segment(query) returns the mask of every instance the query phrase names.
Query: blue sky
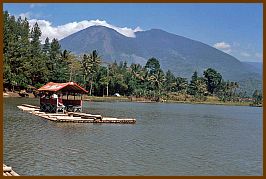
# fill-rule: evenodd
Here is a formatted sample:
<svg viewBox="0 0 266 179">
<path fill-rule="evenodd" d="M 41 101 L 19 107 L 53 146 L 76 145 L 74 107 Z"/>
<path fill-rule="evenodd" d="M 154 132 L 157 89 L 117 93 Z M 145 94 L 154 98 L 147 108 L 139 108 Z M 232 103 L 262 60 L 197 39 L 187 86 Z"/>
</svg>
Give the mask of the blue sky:
<svg viewBox="0 0 266 179">
<path fill-rule="evenodd" d="M 26 17 L 30 20 L 30 25 L 37 21 L 44 32 L 42 39 L 46 36 L 58 38 L 58 39 L 94 24 L 106 25 L 115 29 L 121 33 L 128 36 L 134 36 L 134 32 L 140 30 L 147 30 L 155 28 L 160 29 L 195 40 L 197 40 L 219 49 L 233 56 L 242 61 L 249 61 L 262 62 L 262 50 L 263 14 L 262 3 L 234 3 L 229 3 L 225 4 L 217 3 L 210 4 L 202 3 L 190 3 L 184 4 L 178 3 L 172 4 L 154 3 L 128 4 L 115 3 L 111 4 L 73 3 L 59 3 L 43 4 L 39 3 L 35 4 L 25 3 L 4 3 L 4 10 L 8 10 L 12 15 Z"/>
</svg>

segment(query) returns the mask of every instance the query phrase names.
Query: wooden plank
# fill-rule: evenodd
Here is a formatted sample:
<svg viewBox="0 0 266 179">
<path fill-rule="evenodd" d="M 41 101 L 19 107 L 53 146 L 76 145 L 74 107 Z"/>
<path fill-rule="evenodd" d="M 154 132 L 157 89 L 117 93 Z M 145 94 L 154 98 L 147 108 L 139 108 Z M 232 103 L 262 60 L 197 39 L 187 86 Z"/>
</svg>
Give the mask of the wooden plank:
<svg viewBox="0 0 266 179">
<path fill-rule="evenodd" d="M 62 116 L 56 116 L 56 118 L 60 120 L 60 119 L 73 120 L 82 119 L 80 117 L 76 117 Z"/>
<path fill-rule="evenodd" d="M 3 171 L 6 172 L 11 172 L 12 170 L 12 168 L 10 167 L 5 166 L 4 168 L 3 166 Z"/>
<path fill-rule="evenodd" d="M 82 118 L 87 119 L 85 118 L 89 119 L 93 118 L 98 119 L 102 119 L 102 116 L 100 115 L 84 114 L 73 114 L 73 116 L 80 116 Z"/>
<path fill-rule="evenodd" d="M 12 170 L 10 173 L 12 176 L 19 176 L 16 172 Z"/>
<path fill-rule="evenodd" d="M 9 172 L 5 172 L 6 175 L 8 176 L 12 176 Z"/>
<path fill-rule="evenodd" d="M 124 118 L 125 119 L 110 117 L 103 117 L 100 115 L 96 115 L 84 113 L 72 112 L 67 112 L 66 114 L 50 113 L 41 112 L 36 109 L 29 107 L 21 106 L 17 106 L 18 108 L 33 114 L 37 116 L 42 117 L 49 120 L 59 122 L 65 122 L 84 123 L 119 123 L 132 124 L 136 122 L 136 119 Z M 27 105 L 26 103 L 26 106 L 33 106 L 31 105 Z"/>
<path fill-rule="evenodd" d="M 37 109 L 41 108 L 38 106 L 26 104 L 22 104 L 21 106 L 23 106 L 33 108 L 39 108 Z"/>
<path fill-rule="evenodd" d="M 19 108 L 23 110 L 24 111 L 39 111 L 39 109 L 32 108 L 20 106 L 16 106 Z"/>
<path fill-rule="evenodd" d="M 69 116 L 65 114 L 54 113 L 52 114 L 45 114 L 50 117 L 57 116 Z"/>
</svg>

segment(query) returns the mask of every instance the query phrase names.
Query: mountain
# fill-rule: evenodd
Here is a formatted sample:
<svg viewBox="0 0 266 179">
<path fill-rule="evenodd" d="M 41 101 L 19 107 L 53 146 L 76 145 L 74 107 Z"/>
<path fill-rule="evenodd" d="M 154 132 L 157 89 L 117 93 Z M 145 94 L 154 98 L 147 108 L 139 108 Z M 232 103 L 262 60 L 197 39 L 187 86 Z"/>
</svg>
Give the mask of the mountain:
<svg viewBox="0 0 266 179">
<path fill-rule="evenodd" d="M 244 62 L 242 63 L 249 65 L 247 66 L 251 66 L 255 67 L 258 73 L 262 74 L 263 67 L 263 63 L 261 62 Z"/>
<path fill-rule="evenodd" d="M 115 61 L 127 61 L 128 64 L 137 63 L 144 65 L 149 58 L 154 57 L 159 59 L 162 69 L 166 70 L 170 70 L 176 75 L 190 79 L 194 71 L 196 71 L 200 74 L 202 74 L 204 70 L 210 67 L 215 69 L 222 74 L 223 78 L 227 80 L 238 81 L 245 81 L 246 78 L 253 79 L 261 81 L 261 75 L 258 71 L 257 68 L 249 64 L 242 63 L 234 57 L 208 45 L 201 42 L 170 33 L 159 29 L 153 29 L 145 31 L 135 32 L 135 38 L 127 37 L 110 28 L 99 26 L 92 26 L 70 35 L 59 41 L 61 45 L 62 49 L 66 49 L 76 54 L 90 53 L 93 50 L 97 50 L 105 62 Z"/>
</svg>

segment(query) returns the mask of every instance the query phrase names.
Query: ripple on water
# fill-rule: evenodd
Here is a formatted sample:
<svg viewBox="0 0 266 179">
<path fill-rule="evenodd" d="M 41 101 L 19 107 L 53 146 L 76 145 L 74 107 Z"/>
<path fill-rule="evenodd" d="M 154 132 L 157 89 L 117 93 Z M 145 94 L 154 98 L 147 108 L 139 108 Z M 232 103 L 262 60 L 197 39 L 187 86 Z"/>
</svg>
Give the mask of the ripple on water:
<svg viewBox="0 0 266 179">
<path fill-rule="evenodd" d="M 16 106 L 23 103 L 38 104 L 38 99 L 4 99 L 4 162 L 14 168 L 20 175 L 150 175 L 262 175 L 262 112 L 261 108 L 178 104 L 160 104 L 154 103 L 150 104 L 138 103 L 90 103 L 84 102 L 84 111 L 91 113 L 117 117 L 122 116 L 136 118 L 136 125 L 55 123 L 18 110 Z"/>
</svg>

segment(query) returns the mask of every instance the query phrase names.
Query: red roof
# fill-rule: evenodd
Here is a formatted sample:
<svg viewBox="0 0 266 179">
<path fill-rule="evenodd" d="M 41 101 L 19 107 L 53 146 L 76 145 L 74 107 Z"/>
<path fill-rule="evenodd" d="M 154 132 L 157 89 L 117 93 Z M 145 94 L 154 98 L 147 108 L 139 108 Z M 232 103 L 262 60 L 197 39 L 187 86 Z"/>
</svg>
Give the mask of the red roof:
<svg viewBox="0 0 266 179">
<path fill-rule="evenodd" d="M 76 83 L 72 82 L 64 83 L 58 83 L 50 82 L 38 89 L 38 91 L 59 92 L 57 91 L 65 92 L 82 93 L 88 93 L 88 91 L 87 91 Z"/>
</svg>

